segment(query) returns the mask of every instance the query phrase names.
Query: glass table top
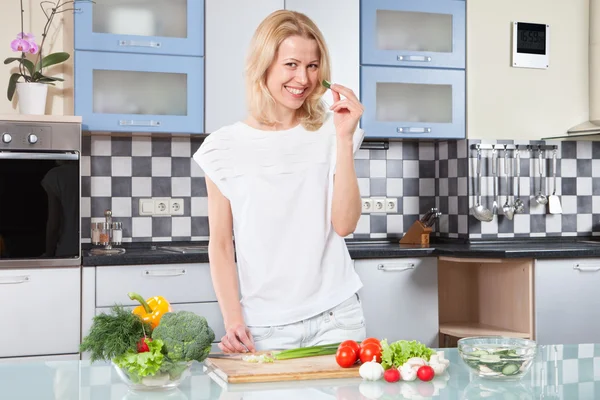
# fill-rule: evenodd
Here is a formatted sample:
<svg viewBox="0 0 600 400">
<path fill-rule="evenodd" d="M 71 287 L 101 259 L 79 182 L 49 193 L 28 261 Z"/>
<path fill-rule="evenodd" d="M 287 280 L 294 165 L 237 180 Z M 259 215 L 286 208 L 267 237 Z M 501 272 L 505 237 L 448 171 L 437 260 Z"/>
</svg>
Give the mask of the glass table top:
<svg viewBox="0 0 600 400">
<path fill-rule="evenodd" d="M 121 381 L 113 367 L 108 363 L 83 361 L 11 362 L 4 359 L 0 364 L 0 399 L 23 400 L 141 400 L 160 399 L 179 400 L 231 400 L 235 399 L 322 400 L 454 399 L 600 399 L 600 344 L 565 345 L 539 346 L 536 359 L 529 372 L 520 381 L 494 381 L 476 377 L 460 359 L 456 349 L 444 349 L 445 355 L 451 362 L 447 373 L 429 382 L 420 381 L 389 383 L 382 380 L 371 382 L 360 379 L 336 379 L 244 384 L 227 384 L 208 374 L 202 364 L 194 363 L 192 373 L 178 389 L 162 392 L 133 392 Z"/>
</svg>

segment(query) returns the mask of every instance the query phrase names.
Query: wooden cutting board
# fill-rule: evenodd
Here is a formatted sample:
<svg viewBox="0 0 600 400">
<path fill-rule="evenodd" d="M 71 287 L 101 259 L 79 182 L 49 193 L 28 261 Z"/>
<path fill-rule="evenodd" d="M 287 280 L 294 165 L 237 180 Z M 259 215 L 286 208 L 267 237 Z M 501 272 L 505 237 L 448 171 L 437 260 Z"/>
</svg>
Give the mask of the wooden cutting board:
<svg viewBox="0 0 600 400">
<path fill-rule="evenodd" d="M 207 358 L 204 362 L 206 367 L 224 381 L 230 383 L 247 383 L 321 379 L 344 378 L 360 378 L 358 365 L 351 368 L 343 368 L 337 365 L 334 355 L 326 355 L 286 360 L 276 360 L 272 363 L 254 363 L 243 361 L 241 357 L 229 358 Z"/>
</svg>

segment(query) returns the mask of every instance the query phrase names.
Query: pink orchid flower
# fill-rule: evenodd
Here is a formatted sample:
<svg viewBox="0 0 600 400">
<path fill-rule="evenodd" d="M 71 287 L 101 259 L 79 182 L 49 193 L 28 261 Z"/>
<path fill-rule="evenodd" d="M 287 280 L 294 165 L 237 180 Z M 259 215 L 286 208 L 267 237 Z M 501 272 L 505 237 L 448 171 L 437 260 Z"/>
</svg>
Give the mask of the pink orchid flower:
<svg viewBox="0 0 600 400">
<path fill-rule="evenodd" d="M 39 48 L 37 44 L 33 41 L 30 41 L 30 47 L 28 51 L 29 53 L 33 54 L 37 54 L 39 50 Z"/>
<path fill-rule="evenodd" d="M 22 39 L 30 41 L 32 41 L 36 38 L 35 37 L 32 33 L 28 33 L 26 34 L 22 32 L 17 35 L 17 39 Z"/>
<path fill-rule="evenodd" d="M 16 52 L 26 52 L 30 50 L 31 46 L 30 42 L 26 40 L 22 39 L 16 39 L 11 42 L 11 49 Z"/>
</svg>

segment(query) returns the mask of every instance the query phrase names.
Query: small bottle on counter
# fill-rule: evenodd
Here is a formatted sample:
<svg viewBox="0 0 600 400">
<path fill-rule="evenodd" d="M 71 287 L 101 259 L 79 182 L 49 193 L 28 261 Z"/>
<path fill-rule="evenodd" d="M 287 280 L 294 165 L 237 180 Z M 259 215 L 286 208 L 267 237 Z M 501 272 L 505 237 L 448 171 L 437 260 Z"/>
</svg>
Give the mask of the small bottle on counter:
<svg viewBox="0 0 600 400">
<path fill-rule="evenodd" d="M 120 245 L 122 242 L 122 222 L 113 222 L 112 225 L 112 243 L 115 245 Z"/>
<path fill-rule="evenodd" d="M 91 243 L 95 245 L 99 245 L 100 243 L 100 232 L 101 226 L 100 228 L 101 223 L 93 222 L 91 224 Z"/>
<path fill-rule="evenodd" d="M 103 245 L 105 246 L 110 244 L 111 240 L 110 236 L 111 230 L 111 225 L 107 223 L 100 223 L 98 224 L 102 227 L 99 229 L 100 233 L 99 244 Z"/>
</svg>

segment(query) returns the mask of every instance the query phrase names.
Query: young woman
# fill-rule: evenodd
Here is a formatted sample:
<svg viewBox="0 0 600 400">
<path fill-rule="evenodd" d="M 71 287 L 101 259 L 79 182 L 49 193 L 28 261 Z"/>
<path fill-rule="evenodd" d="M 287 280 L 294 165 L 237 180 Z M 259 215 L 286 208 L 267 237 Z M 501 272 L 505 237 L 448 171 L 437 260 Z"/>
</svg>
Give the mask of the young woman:
<svg viewBox="0 0 600 400">
<path fill-rule="evenodd" d="M 327 48 L 321 32 L 309 18 L 300 13 L 282 10 L 272 13 L 258 27 L 252 40 L 246 70 L 249 115 L 247 119 L 221 128 L 208 136 L 193 157 L 206 174 L 210 234 L 209 255 L 212 280 L 224 319 L 226 332 L 218 346 L 225 352 L 241 352 L 268 349 L 281 349 L 339 342 L 347 339 L 362 340 L 366 335 L 363 311 L 357 292 L 363 285 L 354 269 L 343 237 L 353 233 L 361 213 L 361 202 L 354 165 L 354 153 L 360 146 L 365 133 L 357 126 L 364 109 L 351 89 L 338 84 L 331 85 L 334 102 L 328 109 L 321 99 L 327 88 L 320 83 L 330 77 L 330 62 Z"/>
</svg>

